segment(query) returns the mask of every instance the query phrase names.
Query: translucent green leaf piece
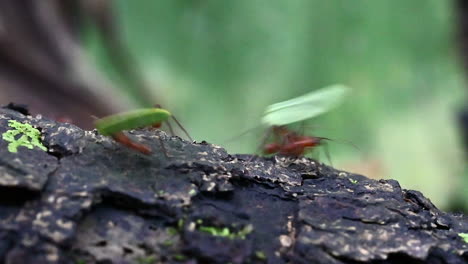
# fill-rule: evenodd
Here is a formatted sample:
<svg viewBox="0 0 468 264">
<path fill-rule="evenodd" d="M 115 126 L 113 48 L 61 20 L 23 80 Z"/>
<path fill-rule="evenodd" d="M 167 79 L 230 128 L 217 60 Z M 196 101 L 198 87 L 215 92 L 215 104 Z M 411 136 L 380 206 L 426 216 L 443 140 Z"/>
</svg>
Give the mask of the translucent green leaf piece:
<svg viewBox="0 0 468 264">
<path fill-rule="evenodd" d="M 462 237 L 463 240 L 467 243 L 468 243 L 468 233 L 460 233 L 458 234 L 461 238 Z"/>
<path fill-rule="evenodd" d="M 2 134 L 3 141 L 4 140 L 11 143 L 8 144 L 8 151 L 13 153 L 17 152 L 18 147 L 22 146 L 32 150 L 36 146 L 44 151 L 47 151 L 47 148 L 40 142 L 40 138 L 41 134 L 39 130 L 33 127 L 29 124 L 24 124 L 19 122 L 15 120 L 8 120 L 9 126 L 15 129 L 9 130 Z"/>
<path fill-rule="evenodd" d="M 268 106 L 262 118 L 262 123 L 269 126 L 279 126 L 301 121 L 312 118 L 329 111 L 341 103 L 350 89 L 349 87 L 339 84 L 335 84 L 309 93 L 295 98 Z"/>
</svg>

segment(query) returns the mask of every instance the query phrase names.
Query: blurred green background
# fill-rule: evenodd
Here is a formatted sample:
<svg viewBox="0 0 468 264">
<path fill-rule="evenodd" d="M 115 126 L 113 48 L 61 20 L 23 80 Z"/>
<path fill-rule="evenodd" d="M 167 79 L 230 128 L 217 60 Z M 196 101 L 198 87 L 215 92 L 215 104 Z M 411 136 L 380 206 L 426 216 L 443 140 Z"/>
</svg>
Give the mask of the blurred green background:
<svg viewBox="0 0 468 264">
<path fill-rule="evenodd" d="M 260 118 L 265 107 L 270 104 L 292 98 L 333 83 L 342 83 L 353 87 L 351 95 L 339 108 L 310 122 L 315 128 L 307 133 L 351 142 L 358 146 L 359 151 L 345 143 L 333 142 L 329 144 L 333 165 L 338 168 L 359 172 L 375 178 L 394 178 L 405 188 L 420 190 L 438 206 L 446 209 L 452 199 L 462 199 L 468 189 L 468 183 L 461 184 L 466 173 L 465 163 L 455 124 L 455 112 L 466 100 L 464 77 L 456 49 L 454 8 L 452 1 L 430 0 L 355 1 L 337 0 L 238 0 L 234 1 L 210 0 L 142 0 L 136 1 L 118 0 L 116 4 L 123 36 L 146 79 L 154 89 L 160 103 L 176 115 L 197 141 L 204 140 L 225 147 L 230 153 L 254 153 L 261 137 Z M 137 101 L 141 100 L 108 63 L 98 39 L 92 32 L 87 35 L 87 43 L 97 62 L 109 77 Z M 252 132 L 242 136 L 235 136 L 253 128 Z M 327 163 L 322 152 L 318 158 Z"/>
</svg>

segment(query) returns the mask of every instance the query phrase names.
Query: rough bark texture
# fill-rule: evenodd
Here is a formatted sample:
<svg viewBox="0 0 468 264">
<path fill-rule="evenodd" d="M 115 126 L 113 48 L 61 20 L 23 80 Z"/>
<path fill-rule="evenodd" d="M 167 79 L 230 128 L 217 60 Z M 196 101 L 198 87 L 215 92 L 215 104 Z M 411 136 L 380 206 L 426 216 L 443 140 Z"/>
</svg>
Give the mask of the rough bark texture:
<svg viewBox="0 0 468 264">
<path fill-rule="evenodd" d="M 192 143 L 167 135 L 162 131 L 141 130 L 128 132 L 131 137 L 150 146 L 154 153 L 148 156 L 136 152 L 92 131 L 84 131 L 72 125 L 24 115 L 11 109 L 0 109 L 0 134 L 8 130 L 8 119 L 33 125 L 42 131 L 44 145 L 50 150 L 19 148 L 18 153 L 10 153 L 7 149 L 8 142 L 0 139 L 0 263 L 466 263 L 468 259 L 468 246 L 458 234 L 468 232 L 468 217 L 445 213 L 439 210 L 419 192 L 402 189 L 395 180 L 372 180 L 365 177 L 337 170 L 306 158 L 291 160 L 280 157 L 250 159 L 248 155 L 230 155 L 220 147 L 204 143 Z M 158 142 L 157 137 L 162 139 L 170 157 L 165 157 Z"/>
</svg>

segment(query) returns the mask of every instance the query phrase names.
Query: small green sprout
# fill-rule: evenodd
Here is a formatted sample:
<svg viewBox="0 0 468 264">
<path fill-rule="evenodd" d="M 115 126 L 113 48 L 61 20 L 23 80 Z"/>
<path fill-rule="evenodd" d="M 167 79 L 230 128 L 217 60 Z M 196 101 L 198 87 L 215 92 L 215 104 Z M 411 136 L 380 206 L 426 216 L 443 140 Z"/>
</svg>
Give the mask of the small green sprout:
<svg viewBox="0 0 468 264">
<path fill-rule="evenodd" d="M 195 196 L 197 193 L 198 192 L 194 189 L 192 189 L 189 191 L 189 195 L 191 196 Z"/>
<path fill-rule="evenodd" d="M 458 235 L 466 242 L 464 243 L 468 243 L 468 233 L 460 233 Z"/>
<path fill-rule="evenodd" d="M 5 141 L 10 142 L 8 146 L 8 152 L 16 153 L 19 146 L 27 147 L 29 149 L 33 149 L 35 146 L 47 152 L 47 148 L 40 142 L 40 135 L 41 135 L 40 131 L 29 124 L 24 124 L 19 122 L 15 120 L 9 120 L 9 126 L 15 129 L 9 130 L 2 134 L 2 137 Z M 22 135 L 18 138 L 15 138 L 19 135 Z"/>
<path fill-rule="evenodd" d="M 350 178 L 349 177 L 349 181 L 354 184 L 357 184 L 359 182 L 357 180 Z"/>
<path fill-rule="evenodd" d="M 266 260 L 266 256 L 264 252 L 262 251 L 256 251 L 255 254 L 256 258 L 260 259 L 261 260 Z"/>
</svg>

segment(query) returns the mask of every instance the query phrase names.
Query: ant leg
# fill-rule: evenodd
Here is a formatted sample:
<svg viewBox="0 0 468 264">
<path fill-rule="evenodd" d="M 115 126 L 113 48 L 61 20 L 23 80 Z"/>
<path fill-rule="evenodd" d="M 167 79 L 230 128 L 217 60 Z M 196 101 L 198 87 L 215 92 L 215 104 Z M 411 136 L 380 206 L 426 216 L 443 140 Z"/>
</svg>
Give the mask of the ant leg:
<svg viewBox="0 0 468 264">
<path fill-rule="evenodd" d="M 273 131 L 270 127 L 263 135 L 261 141 L 261 142 L 257 147 L 256 153 L 262 153 L 262 146 L 264 146 L 267 141 L 270 137 Z M 250 162 L 254 159 L 254 155 L 253 155 L 249 158 L 248 162 Z"/>
<path fill-rule="evenodd" d="M 120 143 L 121 144 L 147 155 L 151 154 L 151 150 L 148 146 L 134 142 L 126 135 L 122 132 L 115 133 L 117 134 L 112 135 L 112 137 L 115 141 Z"/>
<path fill-rule="evenodd" d="M 187 131 L 177 119 L 174 115 L 171 115 L 172 118 L 188 138 L 189 140 L 193 142 L 193 140 Z M 172 128 L 172 127 L 169 122 L 166 122 L 172 135 L 175 136 L 175 134 Z M 155 104 L 154 107 L 157 108 L 162 108 L 160 104 Z"/>
<path fill-rule="evenodd" d="M 328 145 L 327 143 L 323 143 L 324 149 L 325 154 L 330 164 L 330 166 L 334 167 L 333 166 L 329 150 Z"/>
<path fill-rule="evenodd" d="M 171 124 L 170 123 L 166 121 L 165 123 L 166 123 L 172 136 L 175 136 L 175 134 Z"/>
<path fill-rule="evenodd" d="M 161 148 L 162 149 L 164 154 L 166 158 L 167 158 L 171 157 L 169 156 L 167 150 L 164 145 L 164 143 L 160 137 L 158 137 L 158 138 Z"/>
</svg>

